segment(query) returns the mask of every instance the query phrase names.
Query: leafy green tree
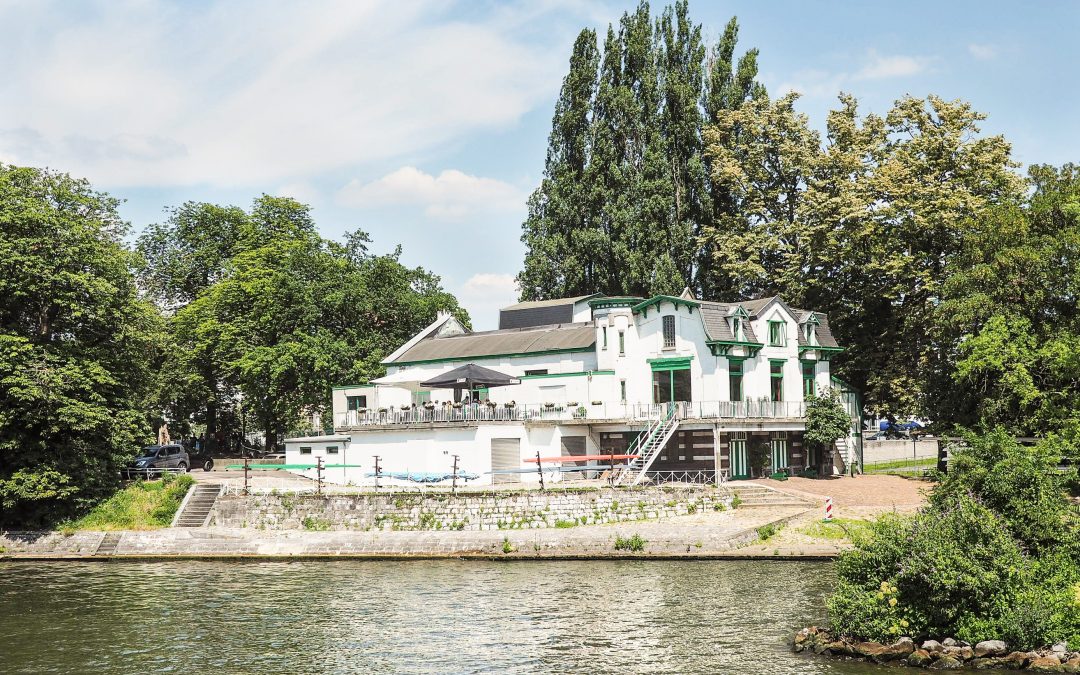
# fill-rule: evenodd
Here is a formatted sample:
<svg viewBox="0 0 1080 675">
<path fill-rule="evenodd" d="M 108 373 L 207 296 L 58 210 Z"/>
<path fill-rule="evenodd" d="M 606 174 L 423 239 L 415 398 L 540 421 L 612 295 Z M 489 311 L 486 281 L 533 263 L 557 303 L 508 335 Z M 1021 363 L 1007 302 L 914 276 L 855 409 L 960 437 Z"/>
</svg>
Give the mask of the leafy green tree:
<svg viewBox="0 0 1080 675">
<path fill-rule="evenodd" d="M 804 436 L 804 441 L 809 445 L 817 446 L 822 453 L 828 453 L 836 441 L 847 436 L 852 428 L 852 419 L 842 402 L 839 393 L 833 389 L 829 389 L 818 395 L 811 395 L 806 398 L 806 420 Z"/>
<path fill-rule="evenodd" d="M 132 258 L 121 242 L 127 226 L 116 212 L 118 201 L 67 175 L 42 170 L 0 165 L 0 512 L 1 525 L 35 526 L 67 516 L 108 494 L 118 483 L 118 468 L 147 440 L 150 432 L 143 406 L 152 379 L 151 360 L 157 349 L 161 322 L 153 306 L 141 300 L 129 267 Z"/>
<path fill-rule="evenodd" d="M 585 28 L 576 39 L 570 61 L 570 71 L 562 85 L 553 120 L 543 180 L 529 200 L 529 214 L 523 227 L 522 239 L 528 250 L 523 270 L 517 277 L 524 296 L 535 297 L 547 293 L 572 295 L 585 288 L 596 288 L 608 283 L 607 264 L 603 258 L 603 252 L 610 249 L 610 243 L 598 220 L 588 207 L 588 186 L 586 176 L 589 154 L 590 112 L 596 87 L 599 58 L 595 32 Z"/>
<path fill-rule="evenodd" d="M 731 112 L 737 110 L 746 102 L 766 95 L 765 86 L 756 80 L 758 72 L 757 59 L 760 52 L 755 48 L 749 50 L 736 61 L 735 52 L 738 40 L 738 19 L 733 17 L 726 26 L 724 32 L 706 62 L 707 82 L 703 98 L 704 126 L 716 125 Z M 716 300 L 729 301 L 741 299 L 739 291 L 732 284 L 732 278 L 715 263 L 724 252 L 717 248 L 719 242 L 709 234 L 725 227 L 741 215 L 735 195 L 729 192 L 723 181 L 712 181 L 714 166 L 708 153 L 703 153 L 708 184 L 709 199 L 705 203 L 706 209 L 701 220 L 696 223 L 697 258 L 696 285 L 702 297 Z M 703 139 L 703 145 L 712 145 L 714 152 L 736 154 L 741 135 L 736 126 L 722 139 Z M 716 148 L 717 142 L 729 142 L 723 148 Z"/>
<path fill-rule="evenodd" d="M 230 261 L 244 247 L 251 230 L 248 214 L 240 208 L 195 202 L 187 202 L 171 211 L 167 222 L 149 225 L 136 242 L 139 256 L 138 279 L 143 289 L 169 314 L 182 309 L 227 275 Z M 170 330 L 166 335 L 170 345 L 164 350 L 158 370 L 160 376 L 155 391 L 155 405 L 173 420 L 186 420 L 194 413 L 205 423 L 208 447 L 213 449 L 216 442 L 219 409 L 229 401 L 233 392 L 228 390 L 211 351 L 196 339 L 193 332 L 179 333 Z"/>
</svg>

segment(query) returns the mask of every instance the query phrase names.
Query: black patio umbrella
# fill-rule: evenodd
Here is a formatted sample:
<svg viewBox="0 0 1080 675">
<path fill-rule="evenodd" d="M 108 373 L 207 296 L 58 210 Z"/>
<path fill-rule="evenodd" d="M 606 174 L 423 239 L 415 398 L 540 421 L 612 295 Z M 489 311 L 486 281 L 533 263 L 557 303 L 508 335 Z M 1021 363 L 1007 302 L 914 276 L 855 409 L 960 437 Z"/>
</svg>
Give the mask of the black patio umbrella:
<svg viewBox="0 0 1080 675">
<path fill-rule="evenodd" d="M 421 387 L 459 390 L 464 389 L 471 391 L 480 388 L 488 388 L 511 385 L 520 384 L 520 380 L 500 372 L 471 363 L 454 369 L 434 378 L 419 383 Z"/>
</svg>

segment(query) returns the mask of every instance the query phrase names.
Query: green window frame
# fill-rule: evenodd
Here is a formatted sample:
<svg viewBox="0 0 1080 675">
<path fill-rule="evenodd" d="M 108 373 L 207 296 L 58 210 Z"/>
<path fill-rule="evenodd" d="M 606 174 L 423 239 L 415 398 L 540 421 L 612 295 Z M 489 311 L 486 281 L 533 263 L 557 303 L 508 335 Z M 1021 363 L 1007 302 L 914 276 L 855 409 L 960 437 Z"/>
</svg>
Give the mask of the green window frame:
<svg viewBox="0 0 1080 675">
<path fill-rule="evenodd" d="M 776 346 L 781 347 L 786 346 L 786 322 L 782 321 L 775 321 L 771 320 L 768 322 L 769 332 L 769 342 L 770 346 Z"/>
<path fill-rule="evenodd" d="M 776 431 L 771 433 L 770 445 L 771 447 L 771 471 L 776 472 L 789 467 L 788 446 L 788 439 L 786 431 Z"/>
<path fill-rule="evenodd" d="M 744 400 L 744 360 L 729 359 L 729 399 L 732 401 L 740 401 Z"/>
<path fill-rule="evenodd" d="M 816 364 L 813 362 L 802 362 L 802 372 L 804 388 L 804 396 L 807 397 L 816 395 Z"/>
<path fill-rule="evenodd" d="M 783 401 L 783 372 L 784 360 L 770 360 L 770 388 L 771 400 L 775 402 Z"/>
<path fill-rule="evenodd" d="M 367 395 L 356 395 L 354 396 L 347 396 L 347 411 L 354 411 L 367 408 Z"/>
</svg>

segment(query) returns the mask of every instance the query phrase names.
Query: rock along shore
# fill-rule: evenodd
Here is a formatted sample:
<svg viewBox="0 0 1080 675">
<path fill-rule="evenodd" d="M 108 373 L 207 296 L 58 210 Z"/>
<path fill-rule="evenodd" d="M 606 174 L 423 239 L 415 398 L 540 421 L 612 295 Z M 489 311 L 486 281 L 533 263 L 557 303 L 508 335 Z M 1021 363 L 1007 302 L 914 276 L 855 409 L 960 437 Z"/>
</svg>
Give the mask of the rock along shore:
<svg viewBox="0 0 1080 675">
<path fill-rule="evenodd" d="M 812 626 L 795 633 L 792 650 L 827 656 L 859 660 L 880 664 L 899 665 L 940 670 L 975 669 L 979 670 L 992 669 L 1026 670 L 1044 672 L 1080 673 L 1080 652 L 1070 652 L 1064 643 L 1049 648 L 1035 651 L 1013 651 L 1004 641 L 994 640 L 980 642 L 975 645 L 949 638 L 940 641 L 926 640 L 918 644 L 908 637 L 902 637 L 890 644 L 856 640 L 850 637 L 833 635 L 827 630 Z"/>
</svg>

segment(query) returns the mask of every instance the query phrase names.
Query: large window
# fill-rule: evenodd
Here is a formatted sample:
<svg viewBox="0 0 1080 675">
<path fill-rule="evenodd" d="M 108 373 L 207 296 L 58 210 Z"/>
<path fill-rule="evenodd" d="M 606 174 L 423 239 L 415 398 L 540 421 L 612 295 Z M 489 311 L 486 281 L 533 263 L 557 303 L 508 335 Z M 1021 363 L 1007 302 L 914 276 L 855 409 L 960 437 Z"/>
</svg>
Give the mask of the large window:
<svg viewBox="0 0 1080 675">
<path fill-rule="evenodd" d="M 735 341 L 744 341 L 744 335 L 742 319 L 737 316 L 732 318 L 732 333 Z"/>
<path fill-rule="evenodd" d="M 804 388 L 804 396 L 807 397 L 816 395 L 815 368 L 815 363 L 811 362 L 802 362 L 802 373 Z"/>
<path fill-rule="evenodd" d="M 347 396 L 347 408 L 350 412 L 367 408 L 367 396 Z"/>
<path fill-rule="evenodd" d="M 729 359 L 729 396 L 731 401 L 739 401 L 743 400 L 743 386 L 744 364 L 742 360 Z"/>
<path fill-rule="evenodd" d="M 805 326 L 805 340 L 808 345 L 815 346 L 817 345 L 817 341 L 815 327 L 812 323 L 808 322 Z"/>
<path fill-rule="evenodd" d="M 768 321 L 769 331 L 769 342 L 770 346 L 786 346 L 786 339 L 787 335 L 786 324 L 784 321 Z"/>
<path fill-rule="evenodd" d="M 681 369 L 677 370 L 662 370 L 653 372 L 653 397 L 654 403 L 665 403 L 675 401 L 691 401 L 691 378 L 689 369 Z"/>
<path fill-rule="evenodd" d="M 675 349 L 675 317 L 672 315 L 667 315 L 662 317 L 663 347 L 665 349 Z"/>
<path fill-rule="evenodd" d="M 783 371 L 784 361 L 770 361 L 771 401 L 783 401 Z"/>
</svg>

